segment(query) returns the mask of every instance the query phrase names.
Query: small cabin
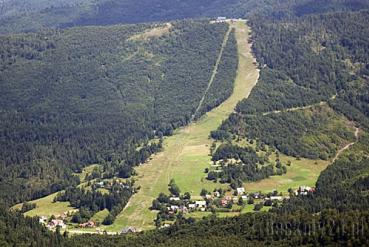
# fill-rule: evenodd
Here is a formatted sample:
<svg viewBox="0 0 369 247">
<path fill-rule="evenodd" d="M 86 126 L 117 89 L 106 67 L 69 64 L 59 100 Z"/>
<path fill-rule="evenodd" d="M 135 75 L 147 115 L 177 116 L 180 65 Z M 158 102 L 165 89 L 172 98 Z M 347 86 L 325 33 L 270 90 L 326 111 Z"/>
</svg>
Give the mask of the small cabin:
<svg viewBox="0 0 369 247">
<path fill-rule="evenodd" d="M 239 195 L 243 195 L 245 193 L 245 189 L 242 187 L 235 189 L 237 190 L 237 194 Z"/>
<path fill-rule="evenodd" d="M 206 206 L 206 201 L 196 201 L 195 203 L 196 207 L 201 208 L 205 208 Z"/>
<path fill-rule="evenodd" d="M 226 22 L 227 18 L 225 17 L 219 17 L 216 19 L 216 23 L 222 23 Z"/>
<path fill-rule="evenodd" d="M 120 234 L 124 234 L 133 233 L 137 232 L 136 228 L 135 228 L 131 226 L 125 228 L 123 228 L 120 233 Z"/>
</svg>

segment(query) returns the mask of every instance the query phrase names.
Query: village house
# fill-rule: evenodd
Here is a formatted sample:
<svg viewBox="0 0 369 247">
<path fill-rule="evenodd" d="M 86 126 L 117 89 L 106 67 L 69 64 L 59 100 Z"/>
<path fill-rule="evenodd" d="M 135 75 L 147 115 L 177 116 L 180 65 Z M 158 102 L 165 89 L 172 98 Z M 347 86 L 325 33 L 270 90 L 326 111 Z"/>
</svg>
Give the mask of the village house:
<svg viewBox="0 0 369 247">
<path fill-rule="evenodd" d="M 169 200 L 172 201 L 180 201 L 180 198 L 178 197 L 170 197 Z"/>
<path fill-rule="evenodd" d="M 206 197 L 205 198 L 209 200 L 212 199 L 212 195 L 208 194 L 204 196 Z"/>
<path fill-rule="evenodd" d="M 233 203 L 237 203 L 239 200 L 239 198 L 235 196 L 234 198 L 233 196 Z"/>
<path fill-rule="evenodd" d="M 175 205 L 171 205 L 170 207 L 171 211 L 176 212 L 179 210 L 179 207 Z"/>
<path fill-rule="evenodd" d="M 170 227 L 170 224 L 166 223 L 164 225 L 159 228 L 166 228 Z"/>
<path fill-rule="evenodd" d="M 50 229 L 55 229 L 57 227 L 62 227 L 60 228 L 64 229 L 66 228 L 66 224 L 62 221 L 64 220 L 53 219 L 55 220 L 51 220 L 48 224 L 47 227 Z"/>
<path fill-rule="evenodd" d="M 215 197 L 219 198 L 220 197 L 220 193 L 217 191 L 215 191 L 214 194 Z"/>
<path fill-rule="evenodd" d="M 121 230 L 120 234 L 124 234 L 133 233 L 137 232 L 136 228 L 131 226 L 127 227 L 126 227 Z"/>
<path fill-rule="evenodd" d="M 242 195 L 241 198 L 246 201 L 247 199 L 248 201 L 248 196 L 246 195 Z"/>
<path fill-rule="evenodd" d="M 254 199 L 258 199 L 261 198 L 261 194 L 258 192 L 257 192 L 253 194 Z"/>
<path fill-rule="evenodd" d="M 49 218 L 45 216 L 41 216 L 39 219 L 39 223 L 44 224 L 46 224 L 48 219 Z"/>
<path fill-rule="evenodd" d="M 188 207 L 190 209 L 195 209 L 196 208 L 196 204 L 189 204 Z"/>
<path fill-rule="evenodd" d="M 215 22 L 218 23 L 222 23 L 226 22 L 227 18 L 225 17 L 218 17 Z"/>
<path fill-rule="evenodd" d="M 221 204 L 223 207 L 228 205 L 228 200 L 224 199 L 222 199 L 221 202 Z"/>
<path fill-rule="evenodd" d="M 295 192 L 296 197 L 298 195 L 308 195 L 308 193 L 313 193 L 315 192 L 315 188 L 314 187 L 304 186 L 300 186 L 298 190 L 296 191 Z"/>
<path fill-rule="evenodd" d="M 283 199 L 283 197 L 281 196 L 272 196 L 271 195 L 270 200 L 275 201 L 275 200 L 282 201 Z"/>
<path fill-rule="evenodd" d="M 88 221 L 88 222 L 80 224 L 79 227 L 82 228 L 94 228 L 96 226 L 95 222 L 91 221 Z"/>
<path fill-rule="evenodd" d="M 195 204 L 197 208 L 205 208 L 206 206 L 206 201 L 196 201 Z"/>
<path fill-rule="evenodd" d="M 184 214 L 188 213 L 188 208 L 184 206 L 183 206 L 179 208 L 179 211 L 183 213 Z"/>
<path fill-rule="evenodd" d="M 235 189 L 237 190 L 237 194 L 239 195 L 243 195 L 245 193 L 245 189 L 242 187 Z"/>
</svg>

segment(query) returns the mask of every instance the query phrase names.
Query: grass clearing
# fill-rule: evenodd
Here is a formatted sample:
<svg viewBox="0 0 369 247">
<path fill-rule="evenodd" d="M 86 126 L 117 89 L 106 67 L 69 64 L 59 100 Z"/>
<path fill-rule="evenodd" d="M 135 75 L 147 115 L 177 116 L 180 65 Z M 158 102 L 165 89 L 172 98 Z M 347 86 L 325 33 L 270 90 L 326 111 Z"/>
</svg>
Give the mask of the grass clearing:
<svg viewBox="0 0 369 247">
<path fill-rule="evenodd" d="M 81 183 L 85 181 L 86 175 L 90 175 L 93 171 L 96 168 L 100 168 L 101 166 L 97 164 L 92 164 L 94 165 L 90 165 L 84 168 L 83 169 L 81 173 L 75 173 L 74 175 L 78 176 L 80 179 Z"/>
<path fill-rule="evenodd" d="M 210 131 L 216 130 L 223 120 L 227 118 L 229 114 L 233 112 L 236 105 L 239 101 L 248 96 L 255 85 L 260 72 L 256 69 L 255 60 L 251 53 L 250 44 L 247 43 L 249 33 L 249 29 L 244 22 L 237 22 L 231 25 L 236 28 L 236 37 L 238 42 L 239 62 L 237 77 L 234 86 L 233 94 L 222 104 L 208 113 L 200 119 L 186 127 L 176 130 L 174 135 L 164 139 L 164 151 L 154 156 L 152 160 L 136 169 L 138 173 L 136 184 L 141 186 L 141 190 L 133 196 L 124 210 L 117 217 L 114 224 L 106 228 L 109 231 L 117 231 L 126 226 L 134 226 L 141 230 L 151 229 L 154 228 L 153 221 L 156 217 L 156 213 L 149 210 L 152 200 L 156 198 L 159 193 L 168 191 L 167 186 L 171 178 L 175 179 L 182 192 L 190 192 L 194 195 L 199 195 L 201 189 L 205 188 L 209 190 L 226 186 L 206 180 L 204 170 L 209 166 L 211 158 L 209 154 L 209 148 L 212 142 L 209 138 Z"/>
<path fill-rule="evenodd" d="M 58 193 L 54 193 L 42 198 L 36 200 L 30 201 L 30 203 L 34 203 L 36 204 L 36 208 L 25 213 L 26 216 L 34 217 L 35 216 L 45 216 L 60 215 L 66 212 L 73 210 L 75 210 L 75 208 L 71 207 L 69 203 L 70 202 L 53 202 L 53 200 L 57 194 Z M 14 206 L 13 205 L 13 209 L 20 209 L 22 205 L 22 203 Z"/>
<path fill-rule="evenodd" d="M 245 183 L 245 188 L 247 192 L 255 192 L 259 191 L 264 192 L 270 192 L 274 189 L 287 195 L 288 188 L 297 188 L 302 185 L 311 186 L 312 188 L 315 184 L 320 174 L 332 161 L 320 160 L 316 160 L 302 159 L 298 160 L 288 156 L 280 154 L 280 159 L 285 165 L 289 159 L 292 163 L 292 166 L 287 166 L 287 173 L 280 176 L 272 176 L 266 179 L 256 182 Z M 271 161 L 275 159 L 275 153 L 270 157 Z"/>
<path fill-rule="evenodd" d="M 143 33 L 137 34 L 129 38 L 128 40 L 134 41 L 143 40 L 145 41 L 151 38 L 157 38 L 169 33 L 172 28 L 172 24 L 170 23 L 166 23 L 165 25 L 161 25 L 145 31 Z"/>
<path fill-rule="evenodd" d="M 109 212 L 107 209 L 103 209 L 105 210 L 100 211 L 95 214 L 94 215 L 91 219 L 91 220 L 95 222 L 99 222 L 102 223 L 104 219 L 108 216 Z"/>
<path fill-rule="evenodd" d="M 69 203 L 70 202 L 53 202 L 53 200 L 57 194 L 58 192 L 49 195 L 45 197 L 31 201 L 28 202 L 32 203 L 36 203 L 36 208 L 25 213 L 26 216 L 31 216 L 29 217 L 38 216 L 43 216 L 60 215 L 66 212 L 71 210 L 75 210 L 75 208 L 71 207 Z M 87 174 L 91 174 L 94 169 L 100 167 L 99 165 L 95 164 L 94 164 L 84 168 L 81 173 L 76 173 L 73 175 L 79 176 L 82 183 L 80 184 L 82 185 Z M 23 202 L 12 207 L 14 209 L 21 209 Z M 101 192 L 105 193 L 105 191 Z"/>
</svg>

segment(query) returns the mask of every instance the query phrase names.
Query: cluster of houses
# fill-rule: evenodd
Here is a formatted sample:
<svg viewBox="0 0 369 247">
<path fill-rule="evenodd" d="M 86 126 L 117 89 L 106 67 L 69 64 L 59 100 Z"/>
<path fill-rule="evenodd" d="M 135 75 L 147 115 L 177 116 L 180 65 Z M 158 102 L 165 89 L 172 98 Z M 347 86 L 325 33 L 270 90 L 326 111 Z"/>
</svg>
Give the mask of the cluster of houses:
<svg viewBox="0 0 369 247">
<path fill-rule="evenodd" d="M 55 230 L 58 227 L 64 229 L 67 227 L 65 223 L 68 216 L 74 213 L 79 210 L 70 210 L 60 214 L 56 215 L 52 217 L 43 216 L 39 217 L 39 223 L 43 224 L 44 225 L 49 229 L 51 230 Z"/>
<path fill-rule="evenodd" d="M 66 229 L 67 227 L 66 223 L 64 222 L 67 222 L 67 217 L 69 217 L 78 210 L 77 209 L 75 210 L 70 210 L 63 213 L 59 215 L 56 215 L 52 217 L 43 216 L 39 217 L 39 223 L 43 224 L 44 225 L 49 229 L 51 230 L 55 230 L 58 226 L 59 227 L 62 229 Z M 89 222 L 83 223 L 78 226 L 81 228 L 92 228 L 96 227 L 96 223 L 90 220 Z"/>
<path fill-rule="evenodd" d="M 54 230 L 58 227 L 62 228 L 60 229 L 65 229 L 67 227 L 64 221 L 65 220 L 59 219 L 53 219 L 49 220 L 49 218 L 45 216 L 41 216 L 39 219 L 39 222 L 42 224 L 46 225 L 46 227 L 50 230 Z"/>
<path fill-rule="evenodd" d="M 98 182 L 93 185 L 94 189 L 100 188 L 109 189 L 107 190 L 111 189 L 114 184 L 119 185 L 123 188 L 128 188 L 126 189 L 130 188 L 130 186 L 122 182 L 116 181 L 100 181 Z"/>
<path fill-rule="evenodd" d="M 223 23 L 227 21 L 227 18 L 225 17 L 218 17 L 215 21 L 215 23 Z"/>
<path fill-rule="evenodd" d="M 296 190 L 294 192 L 295 195 L 298 196 L 300 195 L 305 196 L 312 193 L 315 193 L 316 190 L 315 187 L 303 186 L 298 186 L 300 187 Z"/>
<path fill-rule="evenodd" d="M 234 204 L 244 205 L 245 204 L 254 204 L 254 200 L 259 203 L 266 205 L 272 205 L 272 203 L 278 201 L 280 202 L 286 199 L 290 199 L 290 196 L 280 194 L 276 191 L 267 194 L 259 193 L 261 192 L 249 193 L 247 194 L 244 188 L 240 187 L 235 189 L 234 193 L 227 192 L 229 193 L 222 194 L 218 191 L 204 195 L 202 199 L 200 200 L 184 202 L 178 197 L 170 197 L 170 202 L 166 206 L 167 212 L 170 216 L 180 212 L 184 214 L 196 211 L 204 212 L 205 211 L 216 210 L 216 208 L 227 208 L 231 209 Z M 307 194 L 315 191 L 315 188 L 306 186 L 300 186 L 298 190 L 295 191 L 296 195 L 307 195 Z"/>
<path fill-rule="evenodd" d="M 244 188 L 241 187 L 236 189 L 235 195 L 227 194 L 229 195 L 223 195 L 218 191 L 204 195 L 202 199 L 200 200 L 184 202 L 178 197 L 170 197 L 169 200 L 170 201 L 166 208 L 169 214 L 174 214 L 180 212 L 184 214 L 191 212 L 198 211 L 204 212 L 209 210 L 209 206 L 213 208 L 218 206 L 223 207 L 231 206 L 233 204 L 239 203 L 240 199 L 246 203 L 251 196 L 254 199 L 262 199 L 266 197 L 260 193 L 255 193 L 247 195 Z M 268 200 L 282 200 L 285 199 L 281 196 L 271 196 Z M 216 201 L 218 203 L 213 203 Z"/>
<path fill-rule="evenodd" d="M 170 202 L 169 205 L 167 207 L 169 214 L 180 212 L 184 214 L 198 210 L 200 211 L 204 211 L 206 210 L 206 206 L 207 204 L 205 200 L 189 201 L 183 202 L 185 203 L 179 203 L 181 202 L 181 198 L 179 197 L 171 197 L 169 198 Z"/>
<path fill-rule="evenodd" d="M 214 21 L 211 22 L 214 23 L 224 23 L 230 20 L 233 24 L 234 21 L 242 21 L 242 19 L 237 19 L 231 18 L 233 19 L 228 19 L 227 17 L 219 16 L 221 17 L 217 17 Z"/>
<path fill-rule="evenodd" d="M 92 228 L 96 227 L 96 223 L 95 222 L 90 220 L 90 221 L 83 223 L 79 224 L 79 227 L 82 228 Z"/>
</svg>

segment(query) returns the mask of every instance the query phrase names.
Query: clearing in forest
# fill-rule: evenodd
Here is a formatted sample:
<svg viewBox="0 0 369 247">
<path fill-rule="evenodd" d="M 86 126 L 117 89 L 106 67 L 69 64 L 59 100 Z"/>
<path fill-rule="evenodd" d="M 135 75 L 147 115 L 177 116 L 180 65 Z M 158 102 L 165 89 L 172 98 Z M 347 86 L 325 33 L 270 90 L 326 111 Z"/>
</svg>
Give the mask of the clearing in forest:
<svg viewBox="0 0 369 247">
<path fill-rule="evenodd" d="M 186 127 L 177 130 L 174 135 L 169 137 L 164 140 L 164 151 L 152 157 L 150 161 L 136 169 L 138 173 L 136 184 L 141 187 L 139 192 L 132 197 L 126 207 L 116 219 L 114 224 L 106 229 L 109 231 L 118 231 L 125 226 L 134 226 L 141 230 L 149 229 L 154 227 L 153 221 L 156 217 L 156 213 L 149 210 L 153 199 L 157 197 L 160 192 L 168 193 L 167 186 L 171 178 L 174 178 L 182 193 L 188 191 L 194 196 L 199 195 L 202 188 L 210 190 L 223 186 L 206 180 L 204 170 L 210 163 L 209 149 L 212 142 L 209 138 L 210 131 L 217 129 L 220 124 L 233 112 L 236 105 L 239 101 L 247 97 L 257 82 L 259 76 L 259 72 L 256 66 L 256 61 L 251 52 L 251 46 L 248 42 L 248 37 L 250 30 L 244 21 L 239 21 L 234 23 L 230 24 L 230 29 L 235 27 L 239 58 L 239 62 L 237 74 L 232 95 L 224 102 L 197 121 L 192 123 Z"/>
<path fill-rule="evenodd" d="M 129 38 L 129 40 L 141 40 L 145 41 L 151 38 L 157 38 L 170 32 L 172 25 L 171 23 L 166 23 L 165 25 L 161 25 L 145 31 L 143 33 L 137 34 Z"/>
</svg>

